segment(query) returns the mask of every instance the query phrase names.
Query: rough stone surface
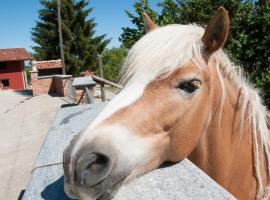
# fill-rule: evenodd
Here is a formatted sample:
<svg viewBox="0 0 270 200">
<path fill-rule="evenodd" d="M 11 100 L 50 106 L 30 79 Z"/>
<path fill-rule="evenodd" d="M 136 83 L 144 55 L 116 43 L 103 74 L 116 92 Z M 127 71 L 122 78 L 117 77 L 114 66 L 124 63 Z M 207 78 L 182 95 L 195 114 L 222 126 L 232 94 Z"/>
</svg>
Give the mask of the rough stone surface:
<svg viewBox="0 0 270 200">
<path fill-rule="evenodd" d="M 90 122 L 104 106 L 104 104 L 93 104 L 91 105 L 77 106 L 66 108 L 59 110 L 42 148 L 33 170 L 32 176 L 23 198 L 25 200 L 33 199 L 34 200 L 43 199 L 47 200 L 60 199 L 65 200 L 69 199 L 65 194 L 63 188 L 63 180 L 62 157 L 63 151 L 66 145 L 68 144 L 72 137 L 86 127 Z M 114 200 L 137 200 L 141 199 L 148 200 L 168 200 L 191 199 L 236 199 L 226 191 L 203 172 L 189 161 L 187 159 L 177 164 L 157 169 L 133 181 L 120 189 L 114 198 Z"/>
<path fill-rule="evenodd" d="M 105 104 L 100 103 L 100 104 L 91 105 L 87 105 L 68 107 L 60 109 L 56 116 L 47 136 L 44 142 L 41 150 L 37 159 L 35 163 L 34 168 L 40 167 L 46 165 L 50 165 L 56 163 L 62 162 L 64 148 L 68 145 L 73 136 L 77 134 L 87 126 L 91 120 L 95 117 L 97 113 L 101 111 Z"/>
<path fill-rule="evenodd" d="M 91 76 L 88 76 L 84 77 L 80 77 L 74 78 L 72 85 L 72 86 L 76 87 L 83 86 L 95 86 L 96 84 L 96 83 L 92 78 Z"/>
<path fill-rule="evenodd" d="M 23 199 L 31 199 L 36 200 L 40 199 L 57 200 L 69 198 L 65 196 L 63 189 L 63 172 L 62 161 L 64 148 L 68 145 L 73 136 L 77 134 L 87 126 L 93 119 L 103 108 L 105 104 L 100 103 L 100 104 L 89 105 L 85 105 L 69 107 L 64 108 L 60 109 L 55 117 L 51 127 L 45 140 L 43 144 L 40 152 L 35 162 L 32 172 L 32 176 L 25 192 Z"/>
<path fill-rule="evenodd" d="M 216 200 L 235 199 L 232 195 L 227 192 L 219 185 L 215 182 L 196 166 L 187 159 L 186 159 L 181 162 L 174 165 L 162 168 L 157 169 L 133 181 L 127 185 L 121 188 L 114 198 L 113 200 L 137 200 L 141 199 L 152 200 L 178 200 L 182 199 L 207 200 L 215 199 Z"/>
</svg>

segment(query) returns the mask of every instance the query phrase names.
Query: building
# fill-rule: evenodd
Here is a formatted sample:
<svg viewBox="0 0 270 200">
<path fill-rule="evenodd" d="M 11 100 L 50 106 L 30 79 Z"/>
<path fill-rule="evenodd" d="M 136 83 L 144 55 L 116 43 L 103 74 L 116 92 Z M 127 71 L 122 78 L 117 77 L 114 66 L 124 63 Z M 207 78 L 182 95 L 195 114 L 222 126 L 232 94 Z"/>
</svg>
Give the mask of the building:
<svg viewBox="0 0 270 200">
<path fill-rule="evenodd" d="M 87 76 L 94 76 L 95 75 L 94 72 L 90 71 L 91 70 L 87 70 L 82 72 L 81 71 L 80 76 L 84 77 Z"/>
<path fill-rule="evenodd" d="M 32 71 L 30 71 L 31 77 L 31 82 L 30 86 L 33 92 L 34 96 L 45 93 L 53 94 L 55 95 L 56 94 L 62 96 L 68 96 L 71 92 L 70 87 L 71 89 L 71 80 L 72 76 L 70 75 L 62 75 L 62 63 L 60 59 L 59 60 L 37 61 L 34 60 L 31 62 L 32 66 Z"/>
<path fill-rule="evenodd" d="M 30 55 L 24 48 L 11 48 L 7 49 L 0 49 L 0 90 L 3 89 L 12 89 L 17 90 L 26 89 L 26 80 L 24 72 L 24 61 L 31 60 L 31 56 Z"/>
<path fill-rule="evenodd" d="M 59 60 L 55 60 L 41 61 L 32 61 L 32 66 L 33 70 L 37 70 L 38 72 L 38 77 L 46 76 L 57 75 L 62 74 L 62 63 L 60 58 Z"/>
</svg>

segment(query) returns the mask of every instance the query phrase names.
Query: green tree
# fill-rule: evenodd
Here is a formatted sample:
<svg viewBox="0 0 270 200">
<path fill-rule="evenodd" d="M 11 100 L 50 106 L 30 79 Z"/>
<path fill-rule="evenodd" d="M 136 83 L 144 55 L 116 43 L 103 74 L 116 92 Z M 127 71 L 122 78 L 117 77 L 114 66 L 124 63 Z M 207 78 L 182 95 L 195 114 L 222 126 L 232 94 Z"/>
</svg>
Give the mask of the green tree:
<svg viewBox="0 0 270 200">
<path fill-rule="evenodd" d="M 181 16 L 179 11 L 180 7 L 174 0 L 164 0 L 160 2 L 159 1 L 158 6 L 162 8 L 161 12 L 158 17 L 158 22 L 159 25 L 163 25 L 172 24 L 181 23 L 180 16 Z"/>
<path fill-rule="evenodd" d="M 245 70 L 258 87 L 262 88 L 266 100 L 266 104 L 270 107 L 270 90 L 269 86 L 270 78 L 270 72 L 269 68 L 270 64 L 270 8 L 269 1 L 265 0 L 254 1 L 250 0 L 197 0 L 163 0 L 157 4 L 161 9 L 160 13 L 155 12 L 151 8 L 147 8 L 156 14 L 154 16 L 154 21 L 161 25 L 172 24 L 174 23 L 183 24 L 196 23 L 204 27 L 216 11 L 219 6 L 224 6 L 228 11 L 230 16 L 231 22 L 230 32 L 228 40 L 225 46 L 225 50 L 235 62 L 243 66 Z M 123 28 L 123 32 L 120 39 L 125 47 L 130 47 L 144 34 L 141 30 L 142 19 L 136 16 L 136 21 L 132 20 L 132 23 L 137 27 L 132 29 L 132 34 L 129 33 L 127 27 Z M 134 3 L 135 14 L 129 14 L 128 17 L 141 15 L 141 11 L 136 7 L 144 1 L 140 0 Z"/>
<path fill-rule="evenodd" d="M 145 12 L 155 21 L 157 20 L 158 14 L 151 8 L 150 7 L 148 0 L 142 0 L 138 1 L 135 1 L 133 5 L 135 9 L 136 15 L 132 13 L 129 11 L 125 11 L 128 16 L 133 24 L 136 26 L 135 28 L 125 27 L 122 28 L 123 32 L 120 37 L 119 39 L 122 43 L 125 48 L 129 48 L 139 39 L 145 34 L 145 30 L 142 15 L 142 13 Z"/>
<path fill-rule="evenodd" d="M 158 14 L 150 8 L 148 4 L 147 9 L 139 9 L 143 1 L 142 0 L 134 3 L 136 15 L 141 16 L 142 10 L 150 10 L 153 14 L 155 12 L 154 19 L 159 25 L 174 24 L 172 23 L 185 24 L 194 23 L 205 26 L 220 5 L 223 5 L 229 12 L 231 20 L 231 28 L 229 37 L 225 47 L 228 53 L 234 56 L 234 58 L 246 64 L 250 62 L 255 54 L 254 49 L 247 48 L 253 40 L 251 32 L 254 28 L 254 13 L 256 10 L 255 4 L 251 1 L 233 0 L 206 0 L 202 1 L 198 0 L 164 0 L 158 3 L 158 6 L 161 7 L 161 12 Z M 135 15 L 128 12 L 128 17 L 131 18 L 132 23 L 138 28 L 132 28 L 132 34 L 128 31 L 128 27 L 123 28 L 123 32 L 120 39 L 125 47 L 130 48 L 145 32 L 141 31 L 143 24 L 141 17 L 134 17 Z M 255 66 L 248 65 L 249 71 L 253 70 Z"/>
<path fill-rule="evenodd" d="M 88 7 L 88 0 L 81 0 L 77 1 L 73 0 L 62 0 L 61 5 L 62 29 L 63 35 L 64 51 L 66 67 L 69 74 L 77 75 L 82 71 L 86 69 L 92 70 L 96 70 L 96 59 L 97 53 L 102 53 L 109 41 L 108 39 L 105 39 L 105 35 L 95 36 L 95 29 L 97 24 L 95 23 L 93 18 L 88 18 L 94 8 Z M 39 12 L 39 19 L 36 23 L 36 25 L 32 30 L 32 39 L 37 45 L 33 47 L 34 52 L 34 57 L 38 60 L 42 60 L 59 59 L 60 55 L 57 18 L 57 0 L 41 0 L 40 3 L 44 6 Z"/>
<path fill-rule="evenodd" d="M 236 60 L 240 61 L 244 65 L 246 66 L 246 70 L 250 72 L 254 70 L 254 66 L 252 66 L 251 58 L 255 54 L 254 50 L 250 48 L 250 42 L 253 40 L 251 32 L 254 28 L 253 25 L 255 21 L 254 16 L 256 9 L 255 5 L 252 1 L 232 0 L 219 0 L 215 1 L 209 0 L 204 1 L 192 0 L 185 0 L 181 1 L 176 1 L 178 6 L 180 15 L 177 22 L 183 24 L 194 23 L 205 26 L 220 5 L 223 5 L 229 13 L 231 22 L 230 33 L 227 41 L 225 47 L 226 51 Z"/>
<path fill-rule="evenodd" d="M 102 56 L 103 68 L 104 74 L 104 78 L 110 80 L 114 82 L 118 82 L 119 80 L 119 76 L 122 66 L 122 65 L 127 54 L 127 50 L 125 48 L 119 47 L 121 48 L 114 48 L 104 51 L 103 55 Z M 97 73 L 98 75 L 98 72 Z"/>
</svg>

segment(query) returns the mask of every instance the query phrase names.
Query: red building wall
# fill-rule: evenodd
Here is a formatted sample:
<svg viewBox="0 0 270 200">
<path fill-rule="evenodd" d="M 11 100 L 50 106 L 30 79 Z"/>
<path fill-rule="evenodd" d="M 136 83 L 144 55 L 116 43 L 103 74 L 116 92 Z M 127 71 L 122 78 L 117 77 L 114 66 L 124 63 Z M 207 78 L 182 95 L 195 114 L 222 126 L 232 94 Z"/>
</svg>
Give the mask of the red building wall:
<svg viewBox="0 0 270 200">
<path fill-rule="evenodd" d="M 0 81 L 8 79 L 9 81 L 9 87 L 5 87 L 5 89 L 12 89 L 16 90 L 25 89 L 24 77 L 23 68 L 24 62 L 22 61 L 9 61 L 11 62 L 7 62 L 7 66 L 6 69 L 0 69 Z"/>
</svg>

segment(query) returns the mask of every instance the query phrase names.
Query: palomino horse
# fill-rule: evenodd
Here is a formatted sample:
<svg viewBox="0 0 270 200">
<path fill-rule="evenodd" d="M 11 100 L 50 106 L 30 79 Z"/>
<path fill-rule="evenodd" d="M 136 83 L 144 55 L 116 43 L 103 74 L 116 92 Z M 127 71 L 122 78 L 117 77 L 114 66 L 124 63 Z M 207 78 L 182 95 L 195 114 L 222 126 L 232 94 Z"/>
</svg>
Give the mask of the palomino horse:
<svg viewBox="0 0 270 200">
<path fill-rule="evenodd" d="M 221 7 L 210 21 L 205 29 L 195 25 L 170 25 L 162 27 L 155 25 L 148 16 L 144 14 L 144 20 L 148 33 L 137 42 L 130 50 L 124 65 L 124 79 L 125 87 L 106 107 L 86 129 L 76 137 L 66 149 L 64 155 L 65 190 L 70 197 L 82 199 L 108 199 L 117 191 L 120 186 L 136 177 L 153 170 L 166 161 L 180 161 L 187 157 L 221 185 L 239 199 L 268 199 L 270 192 L 269 186 L 270 158 L 269 137 L 267 120 L 268 114 L 256 91 L 246 83 L 238 73 L 238 68 L 233 65 L 222 49 L 226 41 L 229 30 L 229 18 L 225 9 Z"/>
</svg>

